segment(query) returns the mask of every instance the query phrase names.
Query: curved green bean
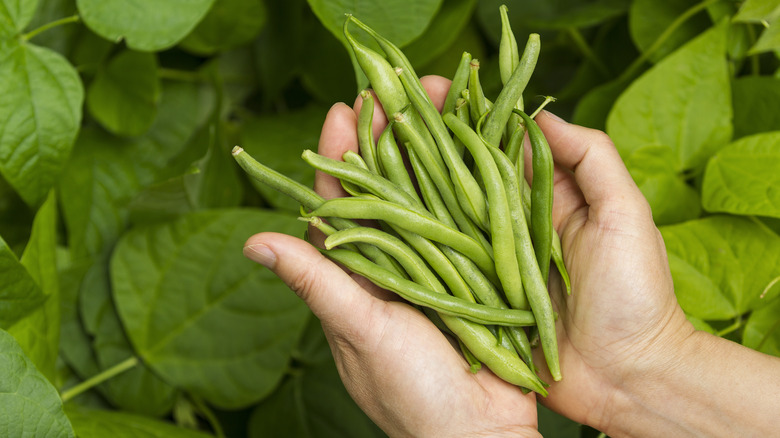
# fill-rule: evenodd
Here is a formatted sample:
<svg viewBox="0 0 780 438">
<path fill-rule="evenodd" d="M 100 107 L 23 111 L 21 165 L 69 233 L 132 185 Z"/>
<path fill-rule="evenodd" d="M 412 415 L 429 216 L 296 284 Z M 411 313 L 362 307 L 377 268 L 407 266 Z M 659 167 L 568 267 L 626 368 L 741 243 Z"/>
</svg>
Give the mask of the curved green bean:
<svg viewBox="0 0 780 438">
<path fill-rule="evenodd" d="M 372 94 L 367 90 L 362 90 L 360 94 L 362 101 L 362 106 L 358 116 L 358 122 L 357 133 L 360 153 L 369 168 L 372 172 L 377 173 L 377 169 L 376 146 L 374 141 L 373 130 L 374 99 Z"/>
<path fill-rule="evenodd" d="M 400 187 L 404 191 L 418 202 L 422 202 L 406 168 L 403 157 L 397 144 L 394 138 L 392 127 L 393 121 L 391 120 L 380 136 L 377 145 L 377 156 L 380 172 L 383 176 Z"/>
<path fill-rule="evenodd" d="M 458 98 L 460 98 L 462 90 L 466 89 L 468 85 L 469 67 L 472 57 L 470 53 L 464 51 L 452 79 L 452 82 L 444 103 L 441 114 L 445 114 L 449 112 L 454 112 Z"/>
</svg>

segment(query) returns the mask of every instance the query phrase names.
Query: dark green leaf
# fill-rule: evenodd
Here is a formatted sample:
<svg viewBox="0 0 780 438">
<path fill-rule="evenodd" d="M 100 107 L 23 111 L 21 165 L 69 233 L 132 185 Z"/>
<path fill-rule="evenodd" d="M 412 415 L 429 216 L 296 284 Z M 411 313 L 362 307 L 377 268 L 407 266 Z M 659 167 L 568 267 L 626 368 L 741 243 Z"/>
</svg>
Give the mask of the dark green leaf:
<svg viewBox="0 0 780 438">
<path fill-rule="evenodd" d="M 635 0 L 631 5 L 629 20 L 632 39 L 641 52 L 647 51 L 675 20 L 684 12 L 691 7 L 701 3 L 696 0 Z M 678 27 L 670 34 L 665 36 L 664 42 L 652 54 L 649 59 L 653 62 L 657 62 L 707 29 L 711 24 L 704 11 L 687 20 Z"/>
<path fill-rule="evenodd" d="M 0 277 L 4 285 L 0 290 L 0 328 L 7 329 L 39 307 L 47 298 L 35 280 L 28 272 L 4 240 L 0 236 Z"/>
<path fill-rule="evenodd" d="M 142 51 L 157 51 L 169 48 L 183 39 L 203 19 L 215 0 L 169 0 L 162 2 L 155 0 L 77 0 L 78 9 L 82 19 L 88 27 L 101 36 L 115 43 L 124 39 L 129 48 Z"/>
<path fill-rule="evenodd" d="M 340 379 L 334 363 L 329 361 L 316 366 L 303 369 L 301 373 L 290 378 L 268 398 L 261 403 L 254 412 L 249 423 L 249 437 L 254 438 L 273 436 L 293 436 L 301 438 L 365 438 L 385 436 L 358 407 L 346 391 Z"/>
<path fill-rule="evenodd" d="M 780 126 L 780 78 L 765 76 L 747 76 L 733 80 L 732 87 L 734 114 L 734 139 L 758 133 L 777 130 Z"/>
<path fill-rule="evenodd" d="M 181 46 L 191 52 L 204 55 L 211 55 L 240 45 L 250 41 L 259 33 L 266 21 L 267 13 L 262 0 L 216 0 L 208 14 L 186 38 L 181 42 Z"/>
<path fill-rule="evenodd" d="M 239 408 L 260 400 L 272 390 L 282 376 L 309 314 L 304 304 L 271 272 L 247 260 L 241 253 L 242 245 L 252 232 L 266 229 L 298 235 L 304 226 L 292 216 L 249 210 L 211 210 L 184 216 L 175 222 L 135 229 L 124 235 L 114 252 L 111 265 L 112 284 L 117 308 L 137 353 L 164 379 L 222 408 Z"/>
<path fill-rule="evenodd" d="M 608 116 L 615 102 L 628 86 L 625 82 L 616 80 L 601 85 L 588 92 L 577 104 L 573 117 L 573 122 L 580 125 L 601 130 L 605 130 Z"/>
<path fill-rule="evenodd" d="M 38 0 L 0 0 L 0 40 L 14 36 L 20 33 L 32 20 L 36 10 Z"/>
<path fill-rule="evenodd" d="M 62 56 L 52 50 L 25 43 L 14 43 L 5 45 L 0 44 L 0 97 L 0 151 L 0 170 L 6 179 L 29 205 L 37 206 L 44 198 L 59 176 L 62 168 L 69 155 L 81 121 L 81 109 L 83 98 L 83 87 L 77 72 Z"/>
<path fill-rule="evenodd" d="M 772 21 L 767 23 L 766 27 L 761 34 L 758 40 L 748 52 L 748 55 L 753 55 L 765 52 L 780 50 L 780 23 L 780 19 L 775 19 Z"/>
<path fill-rule="evenodd" d="M 57 26 L 35 36 L 31 41 L 38 45 L 47 47 L 65 56 L 67 56 L 73 48 L 75 42 L 80 28 L 74 24 Z M 34 29 L 55 21 L 69 16 L 73 16 L 76 12 L 75 0 L 38 0 L 38 5 L 33 19 L 27 28 Z M 32 0 L 24 3 L 34 3 Z"/>
<path fill-rule="evenodd" d="M 477 0 L 451 0 L 444 2 L 436 15 L 423 34 L 403 49 L 405 54 L 415 68 L 427 64 L 442 54 L 464 33 L 477 4 Z M 457 50 L 461 53 L 467 48 L 460 46 Z M 458 62 L 459 56 L 455 55 L 454 64 Z"/>
<path fill-rule="evenodd" d="M 743 344 L 748 347 L 755 349 L 764 353 L 780 357 L 780 300 L 776 299 L 753 311 L 745 326 L 743 336 Z"/>
<path fill-rule="evenodd" d="M 76 437 L 63 409 L 62 402 L 54 386 L 38 371 L 33 363 L 26 356 L 13 337 L 0 329 L 0 366 L 4 370 L 0 375 L 0 413 L 0 428 L 7 437 Z"/>
<path fill-rule="evenodd" d="M 311 23 L 306 25 L 307 30 L 305 40 L 307 41 L 300 60 L 300 68 L 301 80 L 305 88 L 320 101 L 329 105 L 337 101 L 351 102 L 355 99 L 357 86 L 355 81 L 349 53 L 343 45 L 318 22 L 314 17 L 310 17 Z"/>
<path fill-rule="evenodd" d="M 170 423 L 124 412 L 90 409 L 69 404 L 66 409 L 66 413 L 72 424 L 75 431 L 79 438 L 104 438 L 108 437 L 119 438 L 204 438 L 213 437 L 213 435 L 201 432 L 178 427 Z"/>
<path fill-rule="evenodd" d="M 752 215 L 780 217 L 780 179 L 780 131 L 776 131 L 743 138 L 731 144 L 714 155 L 707 164 L 702 188 L 703 208 L 713 212 L 724 212 L 743 215 Z"/>
<path fill-rule="evenodd" d="M 762 21 L 769 21 L 780 17 L 780 5 L 774 0 L 745 0 L 734 18 L 734 21 L 745 22 L 754 22 L 759 23 Z"/>
<path fill-rule="evenodd" d="M 88 90 L 86 103 L 91 115 L 107 129 L 115 134 L 123 136 L 138 136 L 146 132 L 154 121 L 160 98 L 160 83 L 157 73 L 157 61 L 154 54 L 125 50 L 111 59 L 107 66 L 99 71 Z"/>
<path fill-rule="evenodd" d="M 731 119 L 732 115 L 728 65 L 726 61 L 726 34 L 727 26 L 723 24 L 708 31 L 668 56 L 631 84 L 616 102 L 607 120 L 607 133 L 611 136 L 622 156 L 629 156 L 635 150 L 647 145 L 667 145 L 673 149 L 681 169 L 695 169 L 703 165 L 709 156 L 727 143 L 731 138 L 732 130 Z"/>
<path fill-rule="evenodd" d="M 675 225 L 660 228 L 666 245 L 678 300 L 685 311 L 695 317 L 706 320 L 725 320 L 744 313 L 760 305 L 762 301 L 760 296 L 769 282 L 780 275 L 780 237 L 762 225 L 751 220 L 732 216 L 712 216 L 706 218 Z"/>
<path fill-rule="evenodd" d="M 330 348 L 324 333 L 319 319 L 312 314 L 309 319 L 300 341 L 293 353 L 293 358 L 298 361 L 307 365 L 317 365 L 329 361 L 333 361 L 333 359 Z"/>
<path fill-rule="evenodd" d="M 309 107 L 301 110 L 284 114 L 263 116 L 246 120 L 242 126 L 241 137 L 241 146 L 252 156 L 261 157 L 264 164 L 305 185 L 312 186 L 314 179 L 314 170 L 300 158 L 302 152 L 306 149 L 316 150 L 317 145 L 324 118 L 327 110 L 320 107 Z M 260 184 L 254 184 L 273 207 L 286 209 L 298 213 L 299 205 L 285 196 Z"/>
<path fill-rule="evenodd" d="M 545 437 L 554 438 L 580 438 L 582 431 L 581 425 L 561 415 L 554 412 L 540 404 L 537 404 L 538 418 L 538 429 L 540 434 Z"/>
</svg>

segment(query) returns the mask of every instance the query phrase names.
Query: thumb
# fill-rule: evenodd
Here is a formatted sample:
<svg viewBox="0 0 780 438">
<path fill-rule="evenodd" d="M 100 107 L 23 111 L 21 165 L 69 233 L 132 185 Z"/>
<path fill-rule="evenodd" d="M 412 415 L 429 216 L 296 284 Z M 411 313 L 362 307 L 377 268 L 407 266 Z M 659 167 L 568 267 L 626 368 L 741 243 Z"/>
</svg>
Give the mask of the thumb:
<svg viewBox="0 0 780 438">
<path fill-rule="evenodd" d="M 261 233 L 251 237 L 245 244 L 243 252 L 246 257 L 272 270 L 293 291 L 304 301 L 316 316 L 325 324 L 352 322 L 356 323 L 360 316 L 369 314 L 377 299 L 360 287 L 350 275 L 324 256 L 310 244 L 298 238 L 278 233 Z"/>
</svg>

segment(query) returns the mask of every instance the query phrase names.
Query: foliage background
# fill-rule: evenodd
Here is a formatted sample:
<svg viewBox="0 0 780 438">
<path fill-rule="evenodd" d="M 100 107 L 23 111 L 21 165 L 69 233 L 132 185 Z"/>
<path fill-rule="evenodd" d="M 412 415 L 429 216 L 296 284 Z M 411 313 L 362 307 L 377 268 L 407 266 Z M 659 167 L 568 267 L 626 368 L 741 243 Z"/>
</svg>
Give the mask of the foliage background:
<svg viewBox="0 0 780 438">
<path fill-rule="evenodd" d="M 351 103 L 364 83 L 340 39 L 344 12 L 351 12 L 404 49 L 420 74 L 451 75 L 464 49 L 480 60 L 486 95 L 495 97 L 500 87 L 496 60 L 499 30 L 498 1 L 492 0 L 0 0 L 0 407 L 0 429 L 19 436 L 237 436 L 366 437 L 383 435 L 350 400 L 339 380 L 317 320 L 271 273 L 245 260 L 239 251 L 247 236 L 266 229 L 302 235 L 295 205 L 244 178 L 228 154 L 236 143 L 268 165 L 303 182 L 312 182 L 313 173 L 298 157 L 304 148 L 315 148 L 325 112 L 336 100 Z M 546 94 L 559 98 L 551 109 L 568 120 L 608 131 L 651 206 L 666 242 L 679 302 L 696 326 L 770 354 L 780 355 L 780 164 L 780 7 L 775 0 L 558 0 L 552 1 L 506 0 L 517 39 L 533 31 L 542 34 L 542 56 L 525 98 L 530 108 Z M 540 408 L 540 430 L 548 437 L 595 436 L 599 433 Z M 92 388 L 90 377 L 127 369 Z"/>
</svg>

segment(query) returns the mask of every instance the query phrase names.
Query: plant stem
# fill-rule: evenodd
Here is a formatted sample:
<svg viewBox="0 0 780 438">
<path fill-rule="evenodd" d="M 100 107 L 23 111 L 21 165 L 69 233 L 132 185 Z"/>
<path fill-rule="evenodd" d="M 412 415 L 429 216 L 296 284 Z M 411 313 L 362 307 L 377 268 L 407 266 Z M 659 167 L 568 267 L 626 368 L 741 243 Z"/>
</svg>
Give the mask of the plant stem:
<svg viewBox="0 0 780 438">
<path fill-rule="evenodd" d="M 548 104 L 551 102 L 555 102 L 556 100 L 554 97 L 550 96 L 546 96 L 545 99 L 541 105 L 530 115 L 528 116 L 532 119 L 535 118 L 546 106 Z"/>
<path fill-rule="evenodd" d="M 196 396 L 190 395 L 191 400 L 195 406 L 199 413 L 203 415 L 212 428 L 217 437 L 218 438 L 224 438 L 226 437 L 222 428 L 218 420 L 214 414 L 209 407 L 205 404 L 201 398 Z"/>
<path fill-rule="evenodd" d="M 733 324 L 721 330 L 716 333 L 718 337 L 723 337 L 736 330 L 740 328 L 743 322 L 743 320 L 742 315 L 738 315 Z"/>
<path fill-rule="evenodd" d="M 571 27 L 567 29 L 567 33 L 573 41 L 575 45 L 586 59 L 594 64 L 594 65 L 605 78 L 610 78 L 611 75 L 607 67 L 595 54 L 592 49 L 585 40 L 581 32 L 576 27 Z"/>
<path fill-rule="evenodd" d="M 22 36 L 22 40 L 27 41 L 41 33 L 52 28 L 57 27 L 61 25 L 78 22 L 80 18 L 78 14 L 57 20 L 54 21 L 41 26 L 27 33 Z"/>
<path fill-rule="evenodd" d="M 84 381 L 61 393 L 61 398 L 64 403 L 98 385 L 136 366 L 139 362 L 138 358 L 133 356 L 119 363 Z"/>
</svg>

